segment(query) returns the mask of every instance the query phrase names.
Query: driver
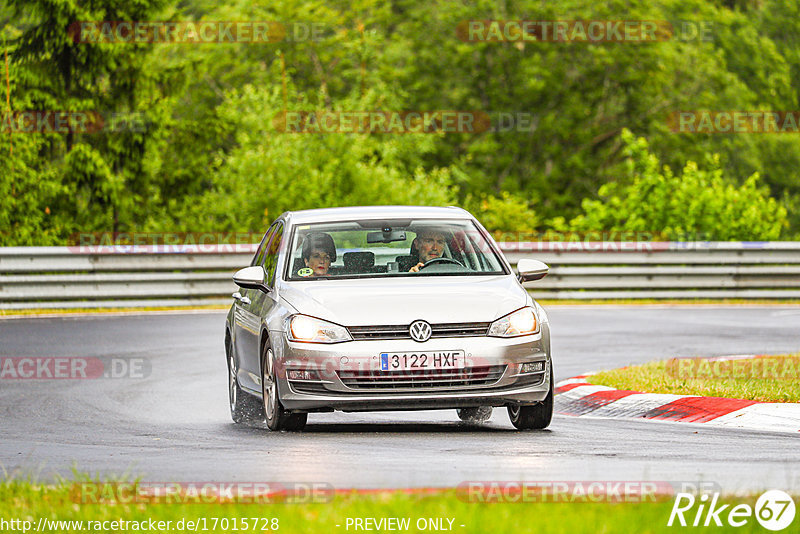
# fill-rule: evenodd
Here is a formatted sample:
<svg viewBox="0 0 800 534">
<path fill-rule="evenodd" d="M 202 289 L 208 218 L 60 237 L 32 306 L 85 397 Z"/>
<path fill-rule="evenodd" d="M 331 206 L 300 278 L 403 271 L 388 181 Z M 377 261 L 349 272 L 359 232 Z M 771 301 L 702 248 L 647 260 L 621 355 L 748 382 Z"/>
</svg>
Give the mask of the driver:
<svg viewBox="0 0 800 534">
<path fill-rule="evenodd" d="M 336 248 L 332 237 L 326 233 L 312 233 L 306 237 L 302 247 L 302 256 L 306 269 L 300 269 L 304 272 L 297 272 L 302 276 L 323 276 L 327 275 L 332 261 L 336 261 Z"/>
<path fill-rule="evenodd" d="M 444 232 L 435 228 L 426 228 L 419 232 L 412 243 L 412 248 L 417 252 L 419 263 L 410 268 L 409 272 L 418 272 L 421 267 L 430 260 L 441 257 L 445 249 L 446 238 Z"/>
</svg>

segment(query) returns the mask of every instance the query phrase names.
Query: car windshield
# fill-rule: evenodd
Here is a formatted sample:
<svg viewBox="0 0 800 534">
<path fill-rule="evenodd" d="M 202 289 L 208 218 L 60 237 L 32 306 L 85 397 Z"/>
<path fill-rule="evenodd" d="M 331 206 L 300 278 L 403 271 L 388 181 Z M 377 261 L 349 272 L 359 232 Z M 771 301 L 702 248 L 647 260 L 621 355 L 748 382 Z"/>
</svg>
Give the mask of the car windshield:
<svg viewBox="0 0 800 534">
<path fill-rule="evenodd" d="M 398 220 L 367 220 L 296 225 L 293 229 L 289 251 L 290 255 L 284 278 L 288 280 L 305 280 L 343 278 L 368 278 L 394 276 L 424 276 L 504 274 L 501 259 L 471 220 L 413 219 Z"/>
</svg>

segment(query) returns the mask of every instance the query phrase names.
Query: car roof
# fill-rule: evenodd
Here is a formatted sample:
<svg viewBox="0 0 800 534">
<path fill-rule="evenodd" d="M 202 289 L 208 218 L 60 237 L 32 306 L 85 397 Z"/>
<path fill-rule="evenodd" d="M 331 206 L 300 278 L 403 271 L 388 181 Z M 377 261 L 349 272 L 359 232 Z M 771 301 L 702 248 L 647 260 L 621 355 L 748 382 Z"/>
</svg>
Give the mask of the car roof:
<svg viewBox="0 0 800 534">
<path fill-rule="evenodd" d="M 344 207 L 315 209 L 285 212 L 284 215 L 291 224 L 303 224 L 308 223 L 342 221 L 366 219 L 398 219 L 403 218 L 426 219 L 472 219 L 471 214 L 465 210 L 456 206 L 444 207 L 406 206 L 359 206 L 357 207 Z"/>
</svg>

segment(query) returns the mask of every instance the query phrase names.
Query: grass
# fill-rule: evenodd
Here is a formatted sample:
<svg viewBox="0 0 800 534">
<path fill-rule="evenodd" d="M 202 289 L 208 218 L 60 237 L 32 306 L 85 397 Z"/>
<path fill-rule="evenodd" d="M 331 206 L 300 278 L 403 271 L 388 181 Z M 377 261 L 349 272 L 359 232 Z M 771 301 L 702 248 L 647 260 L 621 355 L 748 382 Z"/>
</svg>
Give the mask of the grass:
<svg viewBox="0 0 800 534">
<path fill-rule="evenodd" d="M 800 305 L 800 299 L 586 299 L 537 299 L 542 306 L 576 305 L 721 305 Z M 210 304 L 206 305 L 176 306 L 126 307 L 125 306 L 115 307 L 90 308 L 77 306 L 73 308 L 61 308 L 55 309 L 45 308 L 23 309 L 0 309 L 0 317 L 9 316 L 65 315 L 73 314 L 110 313 L 130 313 L 158 311 L 227 310 L 229 306 Z"/>
<path fill-rule="evenodd" d="M 800 353 L 774 356 L 765 356 L 742 362 L 738 372 L 729 362 L 728 367 L 707 360 L 681 359 L 654 362 L 593 374 L 587 379 L 591 384 L 608 386 L 618 389 L 646 392 L 744 399 L 765 402 L 800 402 Z"/>
<path fill-rule="evenodd" d="M 7 316 L 25 316 L 48 315 L 62 315 L 96 313 L 124 313 L 172 311 L 212 310 L 227 311 L 230 306 L 212 305 L 196 305 L 183 307 L 179 306 L 143 307 L 113 307 L 91 308 L 66 308 L 50 309 L 46 308 L 28 309 L 0 309 L 0 317 Z"/>
<path fill-rule="evenodd" d="M 278 533 L 300 533 L 355 532 L 354 526 L 347 527 L 347 518 L 410 518 L 410 528 L 405 532 L 421 532 L 415 525 L 419 518 L 453 518 L 452 531 L 456 533 L 562 533 L 567 534 L 628 532 L 640 534 L 674 532 L 677 528 L 667 526 L 673 503 L 673 497 L 665 497 L 654 502 L 628 503 L 469 503 L 459 497 L 454 490 L 441 490 L 431 493 L 411 493 L 400 491 L 384 491 L 354 494 L 338 494 L 329 502 L 310 504 L 257 504 L 237 503 L 193 504 L 79 504 L 67 481 L 52 485 L 41 485 L 24 481 L 13 480 L 0 483 L 0 518 L 6 521 L 18 519 L 32 522 L 34 532 L 40 518 L 64 521 L 84 521 L 84 531 L 88 530 L 86 521 L 110 521 L 122 519 L 128 521 L 172 521 L 172 528 L 158 531 L 182 532 L 174 527 L 179 520 L 205 521 L 206 531 L 200 526 L 198 532 L 232 532 L 235 518 L 239 532 L 262 530 L 264 524 L 275 525 L 271 519 L 277 519 Z M 727 532 L 764 532 L 753 517 L 742 528 L 718 527 L 712 530 Z M 724 502 L 754 504 L 757 496 L 742 498 L 722 498 Z M 260 518 L 257 529 L 253 529 L 252 519 L 245 530 L 241 518 Z M 61 533 L 77 531 L 75 524 L 58 528 Z M 697 506 L 685 515 L 691 522 Z M 227 519 L 227 529 L 223 529 L 222 518 Z"/>
</svg>

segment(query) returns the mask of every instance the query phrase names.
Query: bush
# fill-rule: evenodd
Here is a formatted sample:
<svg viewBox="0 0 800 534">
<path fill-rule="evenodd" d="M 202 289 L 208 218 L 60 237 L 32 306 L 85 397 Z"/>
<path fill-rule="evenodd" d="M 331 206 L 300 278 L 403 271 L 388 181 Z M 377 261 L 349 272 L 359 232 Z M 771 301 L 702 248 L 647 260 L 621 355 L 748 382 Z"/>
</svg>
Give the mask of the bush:
<svg viewBox="0 0 800 534">
<path fill-rule="evenodd" d="M 718 154 L 708 158 L 708 170 L 701 169 L 694 161 L 688 161 L 678 176 L 667 166 L 661 166 L 657 157 L 650 152 L 645 138 L 636 138 L 629 130 L 624 130 L 622 136 L 625 144 L 626 174 L 620 180 L 603 185 L 599 191 L 600 200 L 584 199 L 582 205 L 583 213 L 570 221 L 570 229 L 577 231 L 595 231 L 648 232 L 668 240 L 696 239 L 719 240 L 777 240 L 788 226 L 786 208 L 769 195 L 769 191 L 760 184 L 758 173 L 752 175 L 740 186 L 723 176 Z"/>
<path fill-rule="evenodd" d="M 465 208 L 475 215 L 487 230 L 493 233 L 496 239 L 505 240 L 517 240 L 528 234 L 533 234 L 539 224 L 540 219 L 527 200 L 504 190 L 499 197 L 484 195 L 478 198 L 468 195 L 465 201 Z M 508 231 L 512 236 L 504 235 Z"/>
</svg>

